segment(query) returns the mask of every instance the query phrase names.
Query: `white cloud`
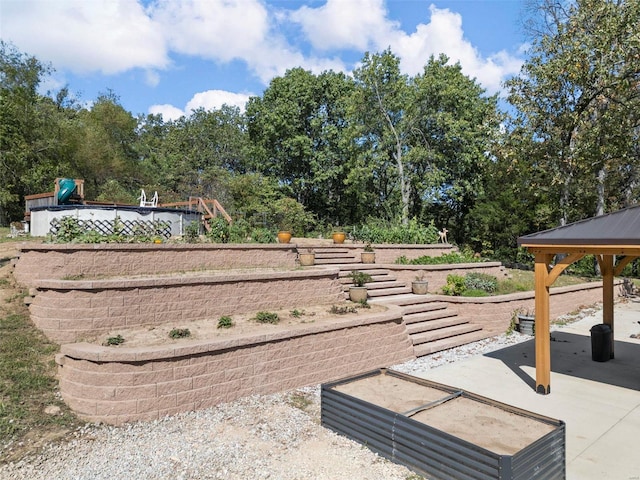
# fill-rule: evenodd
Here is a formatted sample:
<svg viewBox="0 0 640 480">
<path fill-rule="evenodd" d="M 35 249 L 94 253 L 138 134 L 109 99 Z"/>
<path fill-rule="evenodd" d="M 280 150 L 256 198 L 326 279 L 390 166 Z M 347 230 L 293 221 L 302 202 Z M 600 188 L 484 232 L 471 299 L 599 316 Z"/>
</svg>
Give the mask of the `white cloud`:
<svg viewBox="0 0 640 480">
<path fill-rule="evenodd" d="M 169 121 L 176 120 L 185 115 L 184 111 L 172 105 L 168 104 L 163 104 L 159 105 L 152 105 L 149 109 L 149 113 L 155 115 L 159 114 L 162 115 L 164 122 Z"/>
<path fill-rule="evenodd" d="M 241 111 L 245 111 L 245 107 L 250 95 L 246 94 L 242 94 L 219 90 L 210 90 L 195 94 L 187 104 L 185 109 L 188 113 L 199 108 L 203 108 L 206 110 L 219 109 L 225 104 L 229 106 L 235 106 L 239 107 Z"/>
<path fill-rule="evenodd" d="M 57 68 L 66 69 L 75 73 L 99 72 L 109 75 L 124 72 L 134 68 L 152 69 L 165 69 L 169 64 L 162 29 L 147 16 L 142 6 L 135 0 L 2 0 L 2 38 L 12 42 L 21 50 L 51 63 Z"/>
<path fill-rule="evenodd" d="M 328 0 L 326 4 L 317 8 L 312 8 L 304 6 L 290 14 L 289 18 L 294 22 L 299 23 L 314 48 L 322 51 L 347 48 L 365 51 L 373 45 L 380 47 L 375 38 L 388 38 L 392 32 L 399 30 L 399 25 L 387 19 L 387 13 L 383 0 Z"/>
<path fill-rule="evenodd" d="M 149 114 L 162 114 L 164 121 L 176 120 L 183 116 L 189 116 L 195 110 L 202 108 L 209 110 L 220 109 L 223 105 L 236 106 L 243 112 L 247 102 L 251 94 L 242 94 L 219 90 L 210 90 L 197 93 L 187 102 L 184 110 L 169 104 L 154 105 L 149 108 Z"/>
<path fill-rule="evenodd" d="M 383 0 L 328 0 L 324 6 L 317 8 L 302 7 L 290 15 L 291 20 L 300 24 L 315 49 L 321 50 L 350 48 L 354 49 L 380 51 L 390 47 L 392 52 L 401 58 L 401 67 L 404 72 L 413 75 L 420 73 L 431 55 L 437 56 L 444 52 L 453 63 L 460 62 L 463 72 L 469 76 L 476 79 L 491 93 L 497 92 L 503 79 L 519 71 L 522 60 L 503 51 L 496 53 L 489 57 L 483 57 L 464 35 L 462 16 L 447 9 L 439 9 L 433 5 L 429 6 L 430 19 L 428 23 L 418 24 L 414 32 L 408 33 L 400 29 L 399 24 L 388 20 Z"/>
</svg>

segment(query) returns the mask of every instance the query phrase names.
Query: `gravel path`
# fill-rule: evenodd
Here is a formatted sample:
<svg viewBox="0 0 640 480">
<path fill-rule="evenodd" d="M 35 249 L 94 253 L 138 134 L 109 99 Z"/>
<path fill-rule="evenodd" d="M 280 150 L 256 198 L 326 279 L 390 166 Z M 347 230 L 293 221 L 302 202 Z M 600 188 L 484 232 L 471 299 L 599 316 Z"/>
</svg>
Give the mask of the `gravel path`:
<svg viewBox="0 0 640 480">
<path fill-rule="evenodd" d="M 17 462 L 0 466 L 0 479 L 32 480 L 197 479 L 241 479 L 302 480 L 306 479 L 403 480 L 420 478 L 404 467 L 387 461 L 367 449 L 320 426 L 320 388 L 316 386 L 273 395 L 248 397 L 204 411 L 187 413 L 152 422 L 131 424 L 121 427 L 88 425 L 75 432 L 71 441 L 50 444 L 38 455 L 27 457 Z M 532 338 L 516 333 L 483 340 L 391 367 L 402 372 L 413 374 L 475 355 L 479 355 L 527 340 Z"/>
</svg>

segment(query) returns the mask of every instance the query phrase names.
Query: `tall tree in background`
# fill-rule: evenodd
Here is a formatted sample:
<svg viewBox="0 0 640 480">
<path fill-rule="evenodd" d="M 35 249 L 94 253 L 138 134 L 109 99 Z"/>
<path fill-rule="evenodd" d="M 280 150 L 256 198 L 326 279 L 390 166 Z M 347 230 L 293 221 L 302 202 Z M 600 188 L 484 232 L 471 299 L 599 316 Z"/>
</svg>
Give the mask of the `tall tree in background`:
<svg viewBox="0 0 640 480">
<path fill-rule="evenodd" d="M 356 88 L 352 101 L 352 133 L 359 151 L 359 157 L 355 167 L 350 173 L 350 181 L 355 187 L 364 191 L 363 187 L 368 183 L 375 189 L 370 194 L 378 193 L 378 198 L 372 203 L 382 210 L 390 218 L 398 218 L 404 224 L 408 224 L 410 207 L 411 178 L 407 163 L 406 155 L 410 148 L 410 140 L 412 125 L 415 119 L 409 115 L 409 107 L 413 101 L 413 91 L 410 87 L 408 77 L 400 72 L 400 59 L 388 49 L 378 54 L 365 53 L 361 66 L 353 72 L 356 83 Z M 363 198 L 368 205 L 372 207 L 371 199 Z"/>
<path fill-rule="evenodd" d="M 487 168 L 491 161 L 490 152 L 494 150 L 499 134 L 500 117 L 497 108 L 497 96 L 488 96 L 477 82 L 463 74 L 460 64 L 449 64 L 449 59 L 443 55 L 437 58 L 431 57 L 421 74 L 412 79 L 412 100 L 406 107 L 406 115 L 412 119 L 409 131 L 412 149 L 406 154 L 407 163 L 410 170 L 413 193 L 413 216 L 432 217 L 438 225 L 449 227 L 456 242 L 463 242 L 467 235 L 466 219 L 477 198 L 482 194 Z"/>
<path fill-rule="evenodd" d="M 247 116 L 249 137 L 253 146 L 252 167 L 255 171 L 279 180 L 288 194 L 325 221 L 337 222 L 344 219 L 345 213 L 341 204 L 344 196 L 345 159 L 348 145 L 343 133 L 346 122 L 345 111 L 346 101 L 353 87 L 351 81 L 342 73 L 326 72 L 317 76 L 301 68 L 296 68 L 286 72 L 284 76 L 273 79 L 261 97 L 252 97 L 247 106 Z"/>
<path fill-rule="evenodd" d="M 530 55 L 519 76 L 507 82 L 510 103 L 518 110 L 517 118 L 521 127 L 517 132 L 534 140 L 537 146 L 531 160 L 551 173 L 550 181 L 557 191 L 560 226 L 571 220 L 605 212 L 607 199 L 612 206 L 622 205 L 619 192 L 607 191 L 607 186 L 620 185 L 624 175 L 631 190 L 637 185 L 637 177 L 629 180 L 628 175 L 636 175 L 638 158 L 633 141 L 637 138 L 640 90 L 640 0 L 577 0 L 572 2 L 542 0 L 536 3 L 543 21 L 539 21 Z M 528 144 L 523 137 L 521 144 Z"/>
</svg>

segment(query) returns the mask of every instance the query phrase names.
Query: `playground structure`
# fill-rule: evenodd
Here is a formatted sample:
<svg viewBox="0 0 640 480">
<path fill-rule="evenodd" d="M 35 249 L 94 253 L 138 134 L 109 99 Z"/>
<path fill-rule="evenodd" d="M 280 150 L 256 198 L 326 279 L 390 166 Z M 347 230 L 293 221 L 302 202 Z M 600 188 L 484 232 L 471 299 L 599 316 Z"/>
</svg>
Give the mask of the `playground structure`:
<svg viewBox="0 0 640 480">
<path fill-rule="evenodd" d="M 145 192 L 141 190 L 140 202 L 136 205 L 84 200 L 84 179 L 56 178 L 54 191 L 25 196 L 25 214 L 23 224 L 24 232 L 30 232 L 32 236 L 40 237 L 57 231 L 61 218 L 71 216 L 77 219 L 82 226 L 106 235 L 112 233 L 114 222 L 118 219 L 122 228 L 121 233 L 132 235 L 141 230 L 153 231 L 159 236 L 166 238 L 183 235 L 186 227 L 194 222 L 200 223 L 203 229 L 208 231 L 210 227 L 208 220 L 220 215 L 231 224 L 231 218 L 217 200 L 197 197 L 189 197 L 189 201 L 163 204 L 159 204 L 157 191 L 148 199 Z"/>
</svg>

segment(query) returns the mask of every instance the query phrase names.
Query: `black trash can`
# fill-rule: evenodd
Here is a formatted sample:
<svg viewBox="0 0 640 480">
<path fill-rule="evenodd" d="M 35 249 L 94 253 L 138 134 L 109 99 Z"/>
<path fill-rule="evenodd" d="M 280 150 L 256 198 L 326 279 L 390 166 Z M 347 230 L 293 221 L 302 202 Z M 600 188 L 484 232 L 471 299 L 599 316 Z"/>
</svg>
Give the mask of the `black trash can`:
<svg viewBox="0 0 640 480">
<path fill-rule="evenodd" d="M 603 324 L 599 324 L 593 326 L 590 330 L 591 334 L 592 356 L 592 361 L 605 362 L 611 358 L 612 336 L 612 331 L 609 325 Z"/>
</svg>

